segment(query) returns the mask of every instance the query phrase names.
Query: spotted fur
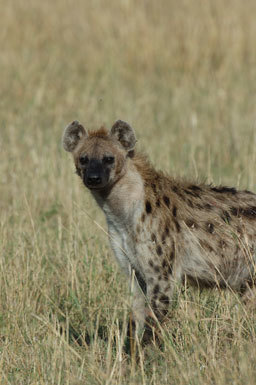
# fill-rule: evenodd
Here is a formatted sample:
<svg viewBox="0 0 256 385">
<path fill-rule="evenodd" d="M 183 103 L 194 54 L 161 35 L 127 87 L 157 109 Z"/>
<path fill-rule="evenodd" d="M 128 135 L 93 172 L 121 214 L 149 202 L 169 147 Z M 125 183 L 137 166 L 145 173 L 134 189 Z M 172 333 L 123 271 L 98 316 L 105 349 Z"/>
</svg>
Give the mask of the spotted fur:
<svg viewBox="0 0 256 385">
<path fill-rule="evenodd" d="M 144 155 L 137 153 L 134 149 L 136 141 L 133 129 L 125 122 L 117 121 L 109 132 L 102 128 L 89 134 L 77 121 L 70 124 L 64 132 L 63 141 L 64 148 L 73 153 L 77 174 L 84 180 L 86 169 L 79 163 L 82 156 L 101 160 L 105 153 L 115 158 L 114 164 L 108 169 L 108 180 L 100 189 L 91 189 L 91 193 L 105 213 L 108 226 L 110 242 L 116 258 L 127 277 L 131 280 L 134 293 L 133 313 L 135 321 L 142 327 L 148 314 L 153 311 L 160 321 L 167 315 L 176 284 L 184 282 L 186 276 L 188 281 L 200 287 L 216 286 L 220 288 L 228 287 L 239 292 L 247 285 L 251 285 L 255 278 L 256 218 L 256 195 L 248 191 L 238 191 L 234 188 L 222 186 L 214 187 L 210 185 L 175 179 L 155 169 Z"/>
</svg>

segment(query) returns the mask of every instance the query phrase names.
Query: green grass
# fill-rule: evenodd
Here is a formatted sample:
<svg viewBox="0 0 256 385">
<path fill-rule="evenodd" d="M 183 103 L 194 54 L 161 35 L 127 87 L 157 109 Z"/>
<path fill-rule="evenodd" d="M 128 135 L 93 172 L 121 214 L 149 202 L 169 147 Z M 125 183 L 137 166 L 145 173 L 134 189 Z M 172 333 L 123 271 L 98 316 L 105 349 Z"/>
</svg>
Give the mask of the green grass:
<svg viewBox="0 0 256 385">
<path fill-rule="evenodd" d="M 1 76 L 0 121 L 0 384 L 123 384 L 182 384 L 196 385 L 215 384 L 256 384 L 256 312 L 242 306 L 236 296 L 229 292 L 187 290 L 177 293 L 170 320 L 162 329 L 162 349 L 152 345 L 140 353 L 139 362 L 135 365 L 123 351 L 125 325 L 129 316 L 130 302 L 127 286 L 115 263 L 102 227 L 106 229 L 104 217 L 75 174 L 71 157 L 60 147 L 63 128 L 72 120 L 79 119 L 88 129 L 97 128 L 104 122 L 108 127 L 118 118 L 129 121 L 135 129 L 139 140 L 138 148 L 146 152 L 156 166 L 174 175 L 184 175 L 213 182 L 255 190 L 256 140 L 255 132 L 256 70 L 255 20 L 256 4 L 253 0 L 191 1 L 185 0 L 157 1 L 113 0 L 107 1 L 30 1 L 13 0 L 1 3 L 0 60 Z"/>
</svg>

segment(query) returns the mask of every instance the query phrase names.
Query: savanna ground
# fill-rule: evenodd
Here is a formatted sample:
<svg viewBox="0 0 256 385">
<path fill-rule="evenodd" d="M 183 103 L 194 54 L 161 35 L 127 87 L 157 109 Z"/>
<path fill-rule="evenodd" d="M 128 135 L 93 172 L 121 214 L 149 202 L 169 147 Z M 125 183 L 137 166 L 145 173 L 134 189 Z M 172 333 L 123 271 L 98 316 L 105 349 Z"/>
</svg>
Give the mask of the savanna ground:
<svg viewBox="0 0 256 385">
<path fill-rule="evenodd" d="M 162 349 L 152 345 L 140 353 L 138 363 L 132 362 L 123 350 L 125 326 L 129 312 L 129 292 L 109 250 L 103 215 L 75 175 L 71 157 L 60 147 L 63 128 L 72 120 L 79 119 L 89 129 L 105 124 L 109 127 L 118 117 L 134 125 L 139 140 L 138 147 L 148 153 L 154 165 L 176 175 L 182 175 L 256 191 L 256 22 L 256 2 L 252 0 L 191 1 L 187 0 L 156 1 L 114 0 L 77 1 L 65 0 L 11 0 L 1 1 L 0 58 L 0 211 L 0 384 L 162 384 L 247 384 L 256 384 L 256 312 L 244 307 L 232 292 L 178 290 L 170 321 L 162 328 Z"/>
</svg>

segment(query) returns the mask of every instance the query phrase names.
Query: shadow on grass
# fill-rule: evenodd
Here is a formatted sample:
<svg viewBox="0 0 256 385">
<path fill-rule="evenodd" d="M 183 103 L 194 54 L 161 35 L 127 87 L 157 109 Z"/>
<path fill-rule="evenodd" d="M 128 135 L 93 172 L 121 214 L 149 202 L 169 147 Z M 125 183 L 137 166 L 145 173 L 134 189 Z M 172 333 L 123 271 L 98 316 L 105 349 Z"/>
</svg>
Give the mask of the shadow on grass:
<svg viewBox="0 0 256 385">
<path fill-rule="evenodd" d="M 67 330 L 66 324 L 62 321 L 59 327 L 59 331 L 60 335 L 64 335 L 67 336 L 68 334 L 68 340 L 70 344 L 74 343 L 79 345 L 80 346 L 88 346 L 92 345 L 96 338 L 100 338 L 102 340 L 107 343 L 108 341 L 108 328 L 105 326 L 99 326 L 95 333 L 91 334 L 88 331 L 80 330 L 75 329 L 72 325 L 69 325 Z"/>
</svg>

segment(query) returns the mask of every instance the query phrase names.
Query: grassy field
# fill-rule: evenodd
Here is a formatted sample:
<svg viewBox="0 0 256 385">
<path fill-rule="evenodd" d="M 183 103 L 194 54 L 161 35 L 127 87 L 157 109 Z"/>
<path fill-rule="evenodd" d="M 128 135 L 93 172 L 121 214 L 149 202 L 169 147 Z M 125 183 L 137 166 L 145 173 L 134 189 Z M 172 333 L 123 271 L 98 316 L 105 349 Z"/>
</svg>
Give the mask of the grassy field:
<svg viewBox="0 0 256 385">
<path fill-rule="evenodd" d="M 184 175 L 215 183 L 256 190 L 256 22 L 256 2 L 252 0 L 197 0 L 143 1 L 127 0 L 61 0 L 1 1 L 0 58 L 0 281 L 0 384 L 62 384 L 157 385 L 256 384 L 256 311 L 245 308 L 234 294 L 227 292 L 189 290 L 177 293 L 170 322 L 162 329 L 163 346 L 161 350 L 154 345 L 141 352 L 137 365 L 123 352 L 124 328 L 129 312 L 129 293 L 108 246 L 103 215 L 75 174 L 71 157 L 62 149 L 61 138 L 64 127 L 72 120 L 78 119 L 89 129 L 98 128 L 103 122 L 108 128 L 118 118 L 128 121 L 136 129 L 139 149 L 148 153 L 154 165 L 176 175 Z"/>
</svg>

